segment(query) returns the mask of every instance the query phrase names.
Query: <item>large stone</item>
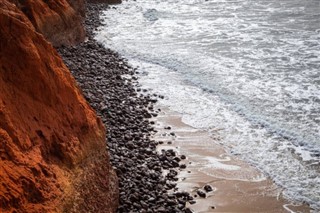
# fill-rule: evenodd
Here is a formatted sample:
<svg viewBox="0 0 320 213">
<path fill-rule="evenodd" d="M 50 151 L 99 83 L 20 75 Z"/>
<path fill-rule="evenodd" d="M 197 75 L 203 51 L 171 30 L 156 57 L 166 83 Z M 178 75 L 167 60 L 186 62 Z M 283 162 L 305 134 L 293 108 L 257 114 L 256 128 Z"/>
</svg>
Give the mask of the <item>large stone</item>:
<svg viewBox="0 0 320 213">
<path fill-rule="evenodd" d="M 77 86 L 75 81 L 52 45 L 46 41 L 33 24 L 19 9 L 16 5 L 4 0 L 0 0 L 0 7 L 0 212 L 114 212 L 117 206 L 118 192 L 117 178 L 110 165 L 105 142 L 105 130 L 101 121 L 85 100 Z M 39 12 L 39 23 L 45 23 L 43 13 L 33 7 L 32 14 Z M 43 5 L 43 0 L 38 2 Z M 65 11 L 71 11 L 67 7 Z M 54 24 L 52 19 L 49 23 Z"/>
</svg>

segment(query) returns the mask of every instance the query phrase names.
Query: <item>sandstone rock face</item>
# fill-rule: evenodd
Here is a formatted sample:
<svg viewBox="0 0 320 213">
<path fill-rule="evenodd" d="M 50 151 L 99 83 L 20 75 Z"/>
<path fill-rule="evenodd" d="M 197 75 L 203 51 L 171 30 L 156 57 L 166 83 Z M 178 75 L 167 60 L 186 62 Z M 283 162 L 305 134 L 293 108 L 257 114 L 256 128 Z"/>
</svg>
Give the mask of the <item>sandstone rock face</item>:
<svg viewBox="0 0 320 213">
<path fill-rule="evenodd" d="M 27 16 L 35 28 L 37 32 L 42 33 L 48 41 L 52 42 L 53 46 L 68 45 L 72 45 L 84 40 L 85 36 L 85 32 L 82 24 L 82 20 L 81 15 L 85 16 L 84 15 L 85 11 L 84 6 L 84 0 L 44 0 L 9 0 L 13 3 Z"/>
<path fill-rule="evenodd" d="M 5 0 L 0 0 L 0 7 L 0 212 L 114 212 L 117 205 L 117 179 L 110 165 L 106 149 L 104 127 L 82 95 L 70 73 L 55 50 L 35 28 L 46 25 L 43 14 L 37 15 L 39 22 L 34 27 L 32 22 L 13 4 Z M 31 12 L 36 17 L 35 9 Z"/>
</svg>

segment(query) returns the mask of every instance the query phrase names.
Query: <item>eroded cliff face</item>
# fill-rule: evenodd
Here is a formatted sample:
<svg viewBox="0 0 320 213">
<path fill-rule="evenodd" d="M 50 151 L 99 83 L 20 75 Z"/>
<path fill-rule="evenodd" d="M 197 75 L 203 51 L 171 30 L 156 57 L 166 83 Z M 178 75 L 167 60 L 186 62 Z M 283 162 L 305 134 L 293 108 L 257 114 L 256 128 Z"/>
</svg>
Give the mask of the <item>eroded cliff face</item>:
<svg viewBox="0 0 320 213">
<path fill-rule="evenodd" d="M 110 166 L 105 141 L 105 131 L 103 125 L 83 97 L 72 76 L 51 44 L 38 32 L 48 26 L 46 20 L 51 24 L 60 23 L 56 15 L 63 17 L 73 10 L 67 9 L 63 12 L 54 14 L 46 10 L 40 11 L 32 6 L 26 8 L 38 21 L 26 16 L 16 5 L 6 0 L 0 0 L 0 7 L 0 212 L 114 212 L 117 205 L 117 180 L 115 174 Z M 65 1 L 59 1 L 52 1 L 59 5 L 64 5 Z M 38 0 L 39 6 L 45 2 Z M 31 0 L 22 2 L 37 2 Z"/>
<path fill-rule="evenodd" d="M 75 44 L 79 42 L 84 40 L 85 36 L 85 32 L 82 23 L 81 15 L 84 16 L 85 10 L 84 0 L 45 0 L 47 1 L 39 0 L 8 0 L 15 4 L 28 18 L 34 26 L 36 31 L 44 35 L 45 38 L 49 41 L 55 46 Z"/>
</svg>

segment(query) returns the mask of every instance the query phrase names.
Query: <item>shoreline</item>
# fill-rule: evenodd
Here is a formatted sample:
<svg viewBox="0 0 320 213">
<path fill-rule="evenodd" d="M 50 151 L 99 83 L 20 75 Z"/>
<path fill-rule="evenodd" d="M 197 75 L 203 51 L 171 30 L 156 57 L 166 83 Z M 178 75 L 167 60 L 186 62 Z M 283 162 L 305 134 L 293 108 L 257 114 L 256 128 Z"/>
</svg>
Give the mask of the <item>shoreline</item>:
<svg viewBox="0 0 320 213">
<path fill-rule="evenodd" d="M 101 10 L 108 8 L 107 4 L 99 4 L 87 3 L 87 15 L 85 23 L 87 29 L 88 41 L 75 46 L 59 48 L 59 52 L 81 88 L 86 99 L 97 112 L 107 129 L 107 138 L 111 162 L 115 169 L 119 178 L 120 198 L 119 212 L 219 212 L 223 211 L 232 212 L 246 212 L 250 211 L 267 212 L 273 212 L 281 207 L 282 212 L 289 212 L 282 206 L 286 204 L 283 200 L 278 201 L 274 194 L 268 196 L 261 194 L 261 184 L 246 185 L 236 180 L 231 185 L 226 179 L 219 184 L 215 184 L 219 178 L 214 179 L 209 175 L 199 172 L 193 164 L 198 163 L 196 159 L 190 155 L 190 151 L 198 149 L 190 145 L 185 145 L 183 149 L 180 143 L 187 141 L 173 138 L 189 137 L 188 141 L 193 140 L 185 129 L 189 129 L 196 137 L 208 137 L 202 132 L 192 132 L 192 128 L 183 123 L 175 113 L 157 106 L 157 99 L 163 98 L 156 94 L 151 94 L 140 89 L 136 70 L 130 67 L 125 60 L 111 50 L 106 49 L 93 38 L 93 31 L 101 25 L 99 18 Z M 213 187 L 215 191 L 206 193 L 207 199 L 200 198 L 194 189 L 202 188 L 207 184 Z M 167 140 L 167 130 L 162 130 L 166 126 L 172 126 L 172 135 L 168 137 L 172 144 L 165 145 L 158 141 Z M 251 195 L 252 203 L 248 204 L 238 199 L 244 196 L 246 190 Z M 226 154 L 223 148 L 216 146 L 217 151 L 213 157 L 221 157 L 225 158 Z M 273 182 L 269 179 L 262 188 L 271 186 L 271 191 L 275 190 Z M 235 160 L 237 166 L 250 166 L 239 160 Z M 257 202 L 270 210 L 260 209 L 255 209 Z M 244 190 L 236 196 L 228 194 L 240 189 Z M 307 205 L 297 211 L 307 212 Z M 257 192 L 262 199 L 256 202 L 253 198 L 257 198 Z M 159 137 L 161 133 L 166 133 L 165 138 Z M 178 172 L 163 172 L 170 170 Z M 204 140 L 211 140 L 209 137 Z M 177 145 L 181 149 L 176 149 Z"/>
<path fill-rule="evenodd" d="M 254 167 L 233 155 L 228 154 L 222 145 L 205 130 L 199 130 L 192 127 L 182 121 L 182 115 L 158 104 L 162 111 L 157 118 L 158 123 L 157 128 L 158 132 L 154 138 L 164 143 L 158 146 L 158 152 L 162 149 L 176 149 L 178 153 L 188 156 L 183 162 L 187 165 L 186 170 L 181 171 L 178 175 L 179 180 L 177 184 L 178 188 L 188 192 L 193 196 L 197 195 L 197 190 L 201 190 L 205 191 L 205 186 L 209 185 L 214 190 L 207 193 L 205 198 L 198 196 L 195 199 L 196 203 L 188 206 L 196 212 L 208 212 L 282 212 L 310 212 L 310 207 L 305 204 L 297 204 L 283 197 L 281 187 L 277 186 L 270 178 L 264 175 Z M 175 132 L 174 137 L 169 133 Z"/>
<path fill-rule="evenodd" d="M 181 193 L 177 192 L 175 180 L 178 172 L 174 172 L 169 176 L 162 176 L 164 170 L 176 171 L 180 166 L 181 157 L 175 152 L 170 150 L 160 154 L 157 153 L 156 148 L 158 143 L 150 138 L 156 131 L 153 126 L 154 122 L 148 119 L 156 116 L 161 111 L 153 108 L 154 104 L 159 97 L 155 94 L 149 94 L 145 91 L 141 91 L 138 84 L 135 70 L 127 65 L 126 60 L 122 58 L 116 53 L 111 50 L 105 48 L 93 39 L 93 30 L 100 25 L 99 15 L 101 10 L 108 8 L 107 4 L 93 4 L 87 3 L 87 14 L 85 22 L 88 37 L 87 41 L 73 47 L 65 47 L 59 48 L 60 54 L 81 88 L 83 93 L 87 100 L 97 113 L 106 127 L 107 133 L 108 150 L 110 154 L 110 160 L 116 172 L 119 179 L 119 184 L 120 198 L 118 212 L 193 212 L 186 205 L 188 201 L 193 200 L 189 193 Z"/>
</svg>

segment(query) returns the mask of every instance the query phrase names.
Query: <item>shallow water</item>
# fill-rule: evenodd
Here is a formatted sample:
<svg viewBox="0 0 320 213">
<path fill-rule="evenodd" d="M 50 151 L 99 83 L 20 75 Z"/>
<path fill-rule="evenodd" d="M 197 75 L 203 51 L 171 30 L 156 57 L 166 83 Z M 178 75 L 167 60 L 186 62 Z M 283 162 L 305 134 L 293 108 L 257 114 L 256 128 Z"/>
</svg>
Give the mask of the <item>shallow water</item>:
<svg viewBox="0 0 320 213">
<path fill-rule="evenodd" d="M 320 0 L 268 0 L 244 0 L 240 1 L 218 0 L 191 0 L 181 1 L 175 0 L 157 1 L 136 0 L 138 1 L 126 2 L 104 13 L 105 26 L 100 29 L 96 38 L 108 47 L 116 50 L 128 59 L 133 66 L 138 66 L 141 73 L 141 82 L 143 86 L 165 96 L 161 103 L 173 110 L 183 114 L 183 121 L 191 126 L 209 131 L 218 143 L 222 144 L 232 153 L 239 156 L 257 167 L 285 189 L 284 194 L 291 199 L 308 202 L 313 207 L 320 211 L 320 63 Z"/>
</svg>

